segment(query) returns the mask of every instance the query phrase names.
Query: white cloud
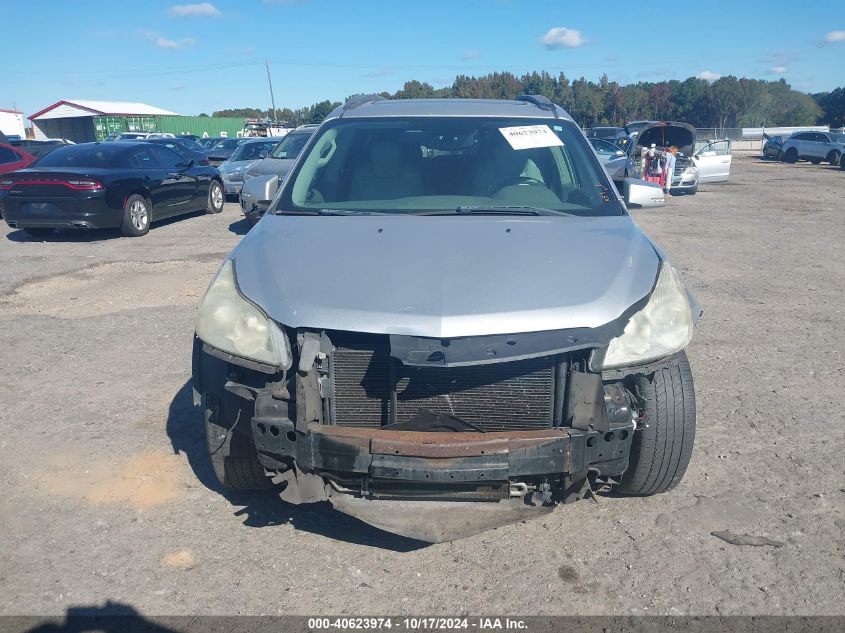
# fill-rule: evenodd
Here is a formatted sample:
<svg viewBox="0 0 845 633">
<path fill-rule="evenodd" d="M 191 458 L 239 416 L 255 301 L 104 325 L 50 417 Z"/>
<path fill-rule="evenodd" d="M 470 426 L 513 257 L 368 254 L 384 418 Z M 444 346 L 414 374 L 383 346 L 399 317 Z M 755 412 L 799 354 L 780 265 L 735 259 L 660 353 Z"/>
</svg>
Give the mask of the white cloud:
<svg viewBox="0 0 845 633">
<path fill-rule="evenodd" d="M 181 38 L 179 41 L 170 39 L 155 32 L 146 30 L 139 30 L 138 33 L 148 41 L 158 48 L 169 50 L 174 50 L 195 44 L 196 39 L 191 37 Z"/>
<path fill-rule="evenodd" d="M 463 53 L 462 58 L 464 60 L 475 60 L 479 58 L 480 54 L 478 50 L 471 49 L 473 50 L 468 50 Z"/>
<path fill-rule="evenodd" d="M 782 65 L 779 65 L 769 68 L 769 73 L 772 74 L 776 74 L 780 75 L 785 74 L 788 70 L 786 66 Z"/>
<path fill-rule="evenodd" d="M 823 43 L 828 44 L 834 43 L 845 42 L 845 30 L 838 30 L 836 31 L 832 31 L 827 33 L 823 39 Z"/>
<path fill-rule="evenodd" d="M 213 17 L 221 15 L 221 13 L 211 2 L 201 2 L 201 3 L 174 5 L 169 8 L 170 15 L 180 17 L 190 17 L 194 16 Z"/>
<path fill-rule="evenodd" d="M 555 27 L 551 29 L 539 39 L 540 43 L 548 49 L 551 50 L 563 48 L 576 48 L 582 46 L 587 41 L 579 30 L 562 27 Z"/>
<path fill-rule="evenodd" d="M 718 73 L 708 70 L 704 70 L 697 74 L 695 78 L 702 79 L 706 80 L 712 82 L 720 79 L 722 75 Z"/>
</svg>

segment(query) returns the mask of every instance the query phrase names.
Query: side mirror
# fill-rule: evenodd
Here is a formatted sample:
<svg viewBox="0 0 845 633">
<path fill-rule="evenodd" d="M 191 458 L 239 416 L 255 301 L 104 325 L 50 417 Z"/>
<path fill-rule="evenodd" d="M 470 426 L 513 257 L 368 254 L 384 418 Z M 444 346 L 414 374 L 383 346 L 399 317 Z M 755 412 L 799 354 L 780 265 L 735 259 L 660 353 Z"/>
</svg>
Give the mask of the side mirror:
<svg viewBox="0 0 845 633">
<path fill-rule="evenodd" d="M 654 208 L 664 206 L 665 202 L 665 197 L 662 188 L 656 183 L 631 178 L 627 178 L 623 180 L 624 199 L 626 206 L 630 206 L 634 205 L 643 208 Z"/>
<path fill-rule="evenodd" d="M 265 175 L 263 176 L 256 176 L 247 181 L 245 181 L 241 191 L 241 203 L 244 210 L 249 211 L 258 210 L 262 212 L 267 209 L 278 190 L 279 186 L 279 177 L 276 175 Z"/>
<path fill-rule="evenodd" d="M 617 150 L 614 154 L 618 157 L 622 157 L 626 155 L 622 150 Z"/>
</svg>

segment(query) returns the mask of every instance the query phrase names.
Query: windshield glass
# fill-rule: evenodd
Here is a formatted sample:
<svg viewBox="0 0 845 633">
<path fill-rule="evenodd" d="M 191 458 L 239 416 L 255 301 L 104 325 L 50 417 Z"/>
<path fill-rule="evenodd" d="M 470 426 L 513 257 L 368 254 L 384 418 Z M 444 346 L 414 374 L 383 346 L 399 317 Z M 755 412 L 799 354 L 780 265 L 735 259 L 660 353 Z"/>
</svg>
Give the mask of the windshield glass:
<svg viewBox="0 0 845 633">
<path fill-rule="evenodd" d="M 214 149 L 233 149 L 237 147 L 241 139 L 233 138 L 229 139 L 227 138 L 219 141 L 214 147 Z"/>
<path fill-rule="evenodd" d="M 832 142 L 839 143 L 845 143 L 845 134 L 836 133 L 832 133 L 830 134 L 831 140 Z"/>
<path fill-rule="evenodd" d="M 101 168 L 110 167 L 115 164 L 115 158 L 127 149 L 125 144 L 115 143 L 102 144 L 98 143 L 70 145 L 58 147 L 54 150 L 44 155 L 37 162 L 38 167 L 92 167 Z"/>
<path fill-rule="evenodd" d="M 620 149 L 618 146 L 611 142 L 598 138 L 591 138 L 590 142 L 597 153 L 603 155 L 615 155 Z"/>
<path fill-rule="evenodd" d="M 274 158 L 285 158 L 292 159 L 297 157 L 306 144 L 312 133 L 308 132 L 301 132 L 299 133 L 290 133 L 284 137 L 277 147 L 272 152 L 270 156 Z"/>
<path fill-rule="evenodd" d="M 558 213 L 578 215 L 619 215 L 625 213 L 592 150 L 574 122 L 544 119 L 395 117 L 386 119 L 339 119 L 322 128 L 317 139 L 288 182 L 277 204 L 276 212 L 371 212 L 404 213 L 449 212 Z"/>
<path fill-rule="evenodd" d="M 251 142 L 240 145 L 233 154 L 230 159 L 231 162 L 238 161 L 255 160 L 261 158 L 261 152 L 269 152 L 278 144 L 279 140 L 273 140 L 264 142 Z"/>
</svg>

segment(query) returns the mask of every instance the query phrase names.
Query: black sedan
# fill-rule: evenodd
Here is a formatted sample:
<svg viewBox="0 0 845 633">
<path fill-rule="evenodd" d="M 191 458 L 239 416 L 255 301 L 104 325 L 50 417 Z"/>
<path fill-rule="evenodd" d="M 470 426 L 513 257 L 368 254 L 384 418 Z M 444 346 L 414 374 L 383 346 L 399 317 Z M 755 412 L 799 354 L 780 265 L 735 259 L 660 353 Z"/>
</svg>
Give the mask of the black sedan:
<svg viewBox="0 0 845 633">
<path fill-rule="evenodd" d="M 139 236 L 148 233 L 152 221 L 200 210 L 215 214 L 222 211 L 224 202 L 223 187 L 217 170 L 209 166 L 198 165 L 164 146 L 136 141 L 117 141 L 108 143 L 85 143 L 57 148 L 28 167 L 0 177 L 0 200 L 4 207 L 4 219 L 11 228 L 20 228 L 33 235 L 44 235 L 57 228 L 119 228 L 128 236 Z"/>
<path fill-rule="evenodd" d="M 185 159 L 193 160 L 197 165 L 209 165 L 208 150 L 190 139 L 175 137 L 177 138 L 161 138 L 147 139 L 142 142 L 145 142 L 165 146 L 179 154 Z"/>
</svg>

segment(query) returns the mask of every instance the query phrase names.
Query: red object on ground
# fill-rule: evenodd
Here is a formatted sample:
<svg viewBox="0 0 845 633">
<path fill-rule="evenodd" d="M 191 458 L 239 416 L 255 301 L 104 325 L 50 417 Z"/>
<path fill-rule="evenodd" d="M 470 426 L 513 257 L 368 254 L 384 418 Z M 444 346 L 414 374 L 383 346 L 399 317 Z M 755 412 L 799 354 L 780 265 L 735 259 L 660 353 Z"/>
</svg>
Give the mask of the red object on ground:
<svg viewBox="0 0 845 633">
<path fill-rule="evenodd" d="M 5 174 L 26 167 L 35 161 L 36 157 L 19 149 L 7 144 L 0 143 L 0 174 Z"/>
</svg>

